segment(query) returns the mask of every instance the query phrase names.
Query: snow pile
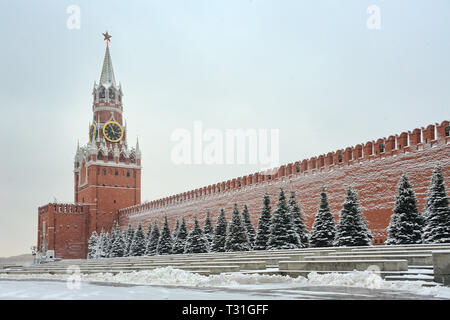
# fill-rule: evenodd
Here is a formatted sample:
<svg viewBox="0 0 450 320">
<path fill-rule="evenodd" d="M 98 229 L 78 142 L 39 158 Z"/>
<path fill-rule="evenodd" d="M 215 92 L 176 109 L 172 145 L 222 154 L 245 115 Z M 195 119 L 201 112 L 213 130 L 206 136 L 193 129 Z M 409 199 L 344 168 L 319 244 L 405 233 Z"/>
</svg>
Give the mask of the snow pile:
<svg viewBox="0 0 450 320">
<path fill-rule="evenodd" d="M 287 276 L 275 275 L 244 274 L 238 273 L 224 273 L 217 275 L 206 276 L 170 267 L 164 267 L 151 270 L 138 271 L 123 273 L 119 273 L 115 275 L 109 273 L 89 274 L 81 275 L 82 281 L 96 281 L 112 283 L 119 283 L 141 285 L 155 285 L 178 286 L 195 286 L 200 287 L 223 286 L 236 286 L 248 284 L 281 283 L 304 282 L 306 278 L 291 278 Z"/>
<path fill-rule="evenodd" d="M 386 281 L 374 272 L 366 271 L 357 271 L 341 274 L 337 273 L 319 274 L 315 272 L 310 273 L 307 278 L 303 277 L 293 278 L 288 276 L 235 273 L 225 273 L 207 276 L 169 267 L 115 274 L 108 273 L 86 274 L 80 274 L 79 279 L 84 282 L 95 282 L 140 285 L 154 285 L 184 287 L 238 287 L 243 288 L 250 285 L 257 285 L 262 287 L 266 285 L 281 287 L 287 286 L 296 288 L 304 286 L 353 287 L 372 289 L 394 290 L 450 299 L 450 288 L 441 286 L 435 287 L 424 287 L 421 282 L 413 281 Z M 15 280 L 73 280 L 74 275 L 52 275 L 48 274 L 10 275 L 0 273 L 0 279 Z"/>
<path fill-rule="evenodd" d="M 318 274 L 315 272 L 311 272 L 308 276 L 307 280 L 309 285 L 315 285 L 322 286 L 320 285 L 333 286 L 340 286 L 359 287 L 371 289 L 383 289 L 388 288 L 393 289 L 388 281 L 383 280 L 380 276 L 372 272 L 366 271 L 354 271 L 354 272 L 342 274 L 336 273 Z"/>
</svg>

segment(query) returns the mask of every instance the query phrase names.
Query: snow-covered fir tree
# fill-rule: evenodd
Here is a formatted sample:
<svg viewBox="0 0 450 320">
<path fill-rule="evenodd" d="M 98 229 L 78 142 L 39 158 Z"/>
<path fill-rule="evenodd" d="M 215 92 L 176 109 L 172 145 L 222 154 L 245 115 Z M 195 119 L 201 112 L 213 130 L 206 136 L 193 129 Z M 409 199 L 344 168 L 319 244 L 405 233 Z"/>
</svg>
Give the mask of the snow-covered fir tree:
<svg viewBox="0 0 450 320">
<path fill-rule="evenodd" d="M 173 253 L 176 254 L 183 254 L 185 249 L 186 241 L 188 236 L 188 232 L 184 217 L 183 216 L 182 221 L 182 222 L 177 233 L 177 236 L 174 241 L 173 249 Z"/>
<path fill-rule="evenodd" d="M 399 216 L 395 214 L 392 214 L 390 218 L 390 222 L 386 230 L 387 232 L 387 238 L 385 242 L 385 245 L 394 245 L 398 244 L 398 240 L 399 224 Z"/>
<path fill-rule="evenodd" d="M 151 256 L 157 254 L 157 249 L 160 236 L 160 232 L 158 226 L 155 222 L 150 235 L 150 239 L 146 242 L 147 246 L 145 251 L 145 255 Z"/>
<path fill-rule="evenodd" d="M 247 234 L 251 248 L 253 248 L 255 243 L 256 233 L 256 232 L 252 223 L 251 220 L 248 208 L 246 204 L 244 204 L 244 207 L 242 213 L 242 218 Z"/>
<path fill-rule="evenodd" d="M 123 234 L 120 229 L 119 224 L 118 226 L 117 222 L 115 227 L 112 231 L 111 244 L 111 250 L 109 254 L 110 257 L 123 257 L 125 253 L 125 244 Z"/>
<path fill-rule="evenodd" d="M 225 252 L 225 248 L 227 233 L 227 222 L 224 209 L 222 208 L 219 215 L 214 231 L 213 242 L 212 240 L 211 251 L 214 252 Z"/>
<path fill-rule="evenodd" d="M 325 247 L 332 246 L 335 236 L 335 224 L 334 219 L 329 207 L 325 187 L 322 187 L 322 190 L 320 194 L 320 205 L 313 224 L 310 239 L 310 247 Z"/>
<path fill-rule="evenodd" d="M 268 193 L 265 193 L 263 199 L 263 205 L 260 217 L 259 218 L 258 227 L 255 240 L 254 250 L 266 250 L 270 234 L 271 218 L 271 213 L 270 198 Z"/>
<path fill-rule="evenodd" d="M 210 212 L 211 211 L 207 210 L 203 231 L 205 236 L 208 241 L 208 245 L 210 246 L 213 239 L 213 232 L 212 221 L 210 216 Z"/>
<path fill-rule="evenodd" d="M 444 178 L 442 174 L 442 170 L 440 166 L 436 166 L 433 172 L 429 188 L 427 194 L 425 210 L 425 225 L 423 235 L 423 243 L 450 243 L 450 210 L 447 196 L 445 188 Z"/>
<path fill-rule="evenodd" d="M 163 255 L 172 254 L 173 241 L 167 219 L 166 215 L 165 218 L 163 226 L 157 248 L 157 251 L 159 255 Z"/>
<path fill-rule="evenodd" d="M 110 245 L 109 232 L 105 232 L 102 228 L 102 233 L 100 233 L 100 245 L 99 243 L 100 249 L 100 258 L 108 258 L 109 256 L 109 251 L 111 247 Z"/>
<path fill-rule="evenodd" d="M 338 224 L 336 228 L 336 234 L 334 244 L 336 246 L 369 246 L 372 242 L 372 236 L 370 231 L 367 226 L 367 222 L 362 213 L 359 204 L 356 191 L 349 187 L 346 190 L 346 196 L 342 211 L 340 212 Z"/>
<path fill-rule="evenodd" d="M 88 254 L 87 258 L 90 259 L 97 259 L 98 257 L 98 251 L 99 237 L 96 231 L 94 230 L 91 235 L 88 242 Z"/>
<path fill-rule="evenodd" d="M 295 229 L 283 188 L 280 188 L 280 191 L 278 199 L 277 207 L 272 216 L 271 221 L 270 236 L 267 245 L 267 249 L 271 250 L 284 249 L 293 249 L 301 247 L 300 239 Z"/>
<path fill-rule="evenodd" d="M 130 250 L 132 242 L 134 237 L 135 231 L 133 227 L 129 223 L 128 228 L 126 234 L 124 256 L 129 256 L 130 254 Z"/>
<path fill-rule="evenodd" d="M 188 236 L 186 241 L 184 253 L 204 253 L 208 252 L 208 242 L 205 236 L 204 235 L 202 230 L 199 225 L 197 218 L 195 218 L 194 226 L 193 227 Z"/>
<path fill-rule="evenodd" d="M 395 206 L 392 214 L 398 216 L 390 220 L 396 224 L 388 227 L 392 232 L 388 233 L 388 243 L 397 244 L 417 244 L 422 243 L 422 238 L 423 220 L 418 210 L 416 197 L 406 174 L 403 174 L 400 179 L 397 189 L 398 193 L 395 197 Z"/>
<path fill-rule="evenodd" d="M 130 249 L 130 256 L 143 256 L 145 252 L 146 248 L 146 244 L 145 237 L 141 223 L 139 223 L 133 238 L 132 243 Z"/>
<path fill-rule="evenodd" d="M 304 222 L 303 213 L 299 204 L 296 199 L 296 195 L 295 191 L 291 191 L 289 201 L 289 208 L 293 221 L 294 227 L 296 231 L 299 236 L 301 247 L 305 248 L 309 247 L 309 235 L 308 231 Z"/>
<path fill-rule="evenodd" d="M 112 254 L 112 250 L 113 244 L 117 237 L 116 236 L 116 229 L 114 225 L 111 229 L 110 238 L 109 237 L 108 252 L 108 257 L 111 257 Z"/>
<path fill-rule="evenodd" d="M 172 238 L 174 241 L 177 237 L 178 232 L 180 227 L 179 218 L 178 220 L 177 218 L 176 223 L 174 230 L 172 234 Z"/>
<path fill-rule="evenodd" d="M 145 236 L 146 252 L 147 251 L 149 240 L 150 242 L 151 237 L 152 227 L 151 223 L 148 223 L 146 231 Z M 143 255 L 147 255 L 146 253 Z"/>
<path fill-rule="evenodd" d="M 109 238 L 109 234 L 102 229 L 99 239 L 99 250 L 98 257 L 101 258 L 107 258 L 109 255 L 109 242 L 110 244 Z"/>
<path fill-rule="evenodd" d="M 247 235 L 247 232 L 238 209 L 237 202 L 234 205 L 232 217 L 230 222 L 226 239 L 225 248 L 226 251 L 247 251 L 251 249 L 251 245 Z"/>
</svg>

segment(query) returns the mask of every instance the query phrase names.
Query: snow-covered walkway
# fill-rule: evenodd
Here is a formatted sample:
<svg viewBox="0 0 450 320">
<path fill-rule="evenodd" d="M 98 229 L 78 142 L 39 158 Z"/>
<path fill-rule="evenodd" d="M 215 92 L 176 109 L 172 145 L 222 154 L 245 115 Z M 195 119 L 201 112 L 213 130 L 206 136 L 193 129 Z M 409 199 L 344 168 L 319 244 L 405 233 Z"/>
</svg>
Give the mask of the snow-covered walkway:
<svg viewBox="0 0 450 320">
<path fill-rule="evenodd" d="M 235 273 L 206 276 L 168 267 L 152 270 L 119 274 L 59 275 L 48 275 L 50 274 L 14 276 L 0 274 L 0 299 L 137 299 L 206 300 L 247 299 L 251 300 L 276 299 L 450 299 L 450 287 L 426 287 L 417 282 L 401 281 L 385 281 L 375 274 L 370 272 L 354 272 L 346 274 L 325 274 L 321 275 L 313 273 L 306 278 L 291 278 L 286 276 L 247 274 Z"/>
</svg>

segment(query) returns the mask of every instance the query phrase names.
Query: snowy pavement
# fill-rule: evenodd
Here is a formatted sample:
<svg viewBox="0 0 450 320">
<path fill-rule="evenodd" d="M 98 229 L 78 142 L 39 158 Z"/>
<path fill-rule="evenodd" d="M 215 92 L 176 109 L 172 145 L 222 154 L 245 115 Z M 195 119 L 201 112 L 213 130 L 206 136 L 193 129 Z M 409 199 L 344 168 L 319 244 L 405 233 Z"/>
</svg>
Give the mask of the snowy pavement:
<svg viewBox="0 0 450 320">
<path fill-rule="evenodd" d="M 111 299 L 186 300 L 225 300 L 320 299 L 426 299 L 450 299 L 450 288 L 441 286 L 435 287 L 426 287 L 419 283 L 410 281 L 385 281 L 375 274 L 370 272 L 353 272 L 346 274 L 320 274 L 312 273 L 306 278 L 301 277 L 295 278 L 277 275 L 263 275 L 234 273 L 206 276 L 168 267 L 153 270 L 125 273 L 115 275 L 109 274 L 51 275 L 47 274 L 33 275 L 14 275 L 0 274 L 0 299 L 62 299 L 87 300 L 96 299 L 107 300 Z"/>
</svg>

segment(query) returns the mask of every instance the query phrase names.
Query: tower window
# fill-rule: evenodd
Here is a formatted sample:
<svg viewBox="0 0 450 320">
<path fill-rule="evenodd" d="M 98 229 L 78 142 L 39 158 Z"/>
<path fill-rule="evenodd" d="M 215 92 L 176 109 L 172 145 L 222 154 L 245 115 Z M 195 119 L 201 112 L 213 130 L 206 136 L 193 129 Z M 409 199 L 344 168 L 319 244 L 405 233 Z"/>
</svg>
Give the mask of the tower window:
<svg viewBox="0 0 450 320">
<path fill-rule="evenodd" d="M 445 134 L 446 136 L 450 136 L 450 126 L 446 126 L 445 129 Z"/>
<path fill-rule="evenodd" d="M 104 176 L 105 174 L 106 176 L 106 169 L 103 169 L 102 171 Z"/>
<path fill-rule="evenodd" d="M 118 176 L 118 173 L 119 175 L 117 168 L 115 171 L 115 175 Z"/>
<path fill-rule="evenodd" d="M 296 168 L 296 172 L 300 172 L 300 165 L 297 165 Z"/>
<path fill-rule="evenodd" d="M 116 200 L 114 200 L 114 204 L 116 204 Z"/>
<path fill-rule="evenodd" d="M 380 153 L 386 152 L 385 151 L 385 145 L 382 143 L 379 144 Z"/>
<path fill-rule="evenodd" d="M 114 99 L 115 98 L 115 94 L 113 89 L 109 89 L 109 97 L 110 99 Z"/>
<path fill-rule="evenodd" d="M 126 175 L 128 176 L 126 177 L 130 177 L 130 172 L 128 170 Z"/>
<path fill-rule="evenodd" d="M 343 157 L 341 153 L 340 155 L 339 153 L 338 158 L 339 163 L 341 163 L 343 161 Z"/>
<path fill-rule="evenodd" d="M 105 98 L 105 88 L 102 87 L 100 90 L 100 98 Z"/>
</svg>

